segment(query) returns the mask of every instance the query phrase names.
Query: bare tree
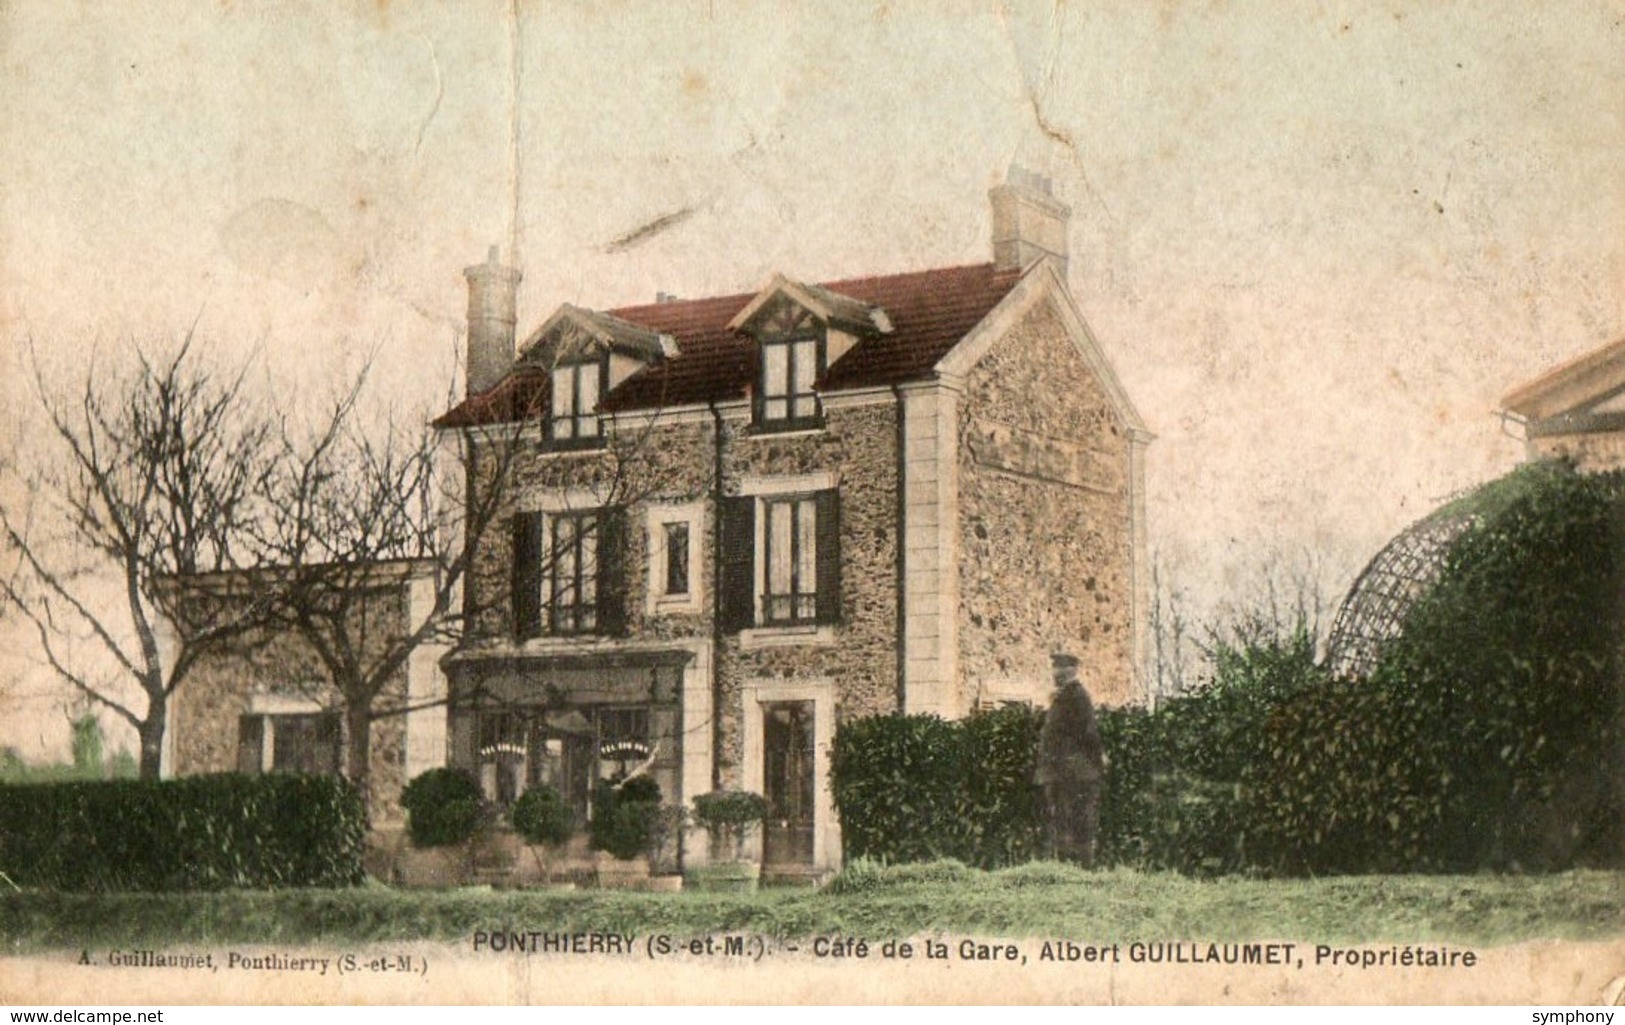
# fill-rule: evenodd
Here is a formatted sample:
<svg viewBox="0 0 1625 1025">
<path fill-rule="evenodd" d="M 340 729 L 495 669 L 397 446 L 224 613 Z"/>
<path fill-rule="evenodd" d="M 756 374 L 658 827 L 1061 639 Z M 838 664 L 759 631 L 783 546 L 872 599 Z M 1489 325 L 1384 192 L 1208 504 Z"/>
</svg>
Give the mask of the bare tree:
<svg viewBox="0 0 1625 1025">
<path fill-rule="evenodd" d="M 1153 554 L 1151 562 L 1151 599 L 1148 611 L 1148 623 L 1152 644 L 1151 689 L 1150 697 L 1153 704 L 1165 699 L 1177 696 L 1193 685 L 1200 650 L 1193 637 L 1187 596 L 1170 580 L 1166 557 L 1161 552 Z"/>
<path fill-rule="evenodd" d="M 1152 560 L 1152 594 L 1147 616 L 1152 646 L 1152 699 L 1156 702 L 1196 690 L 1214 681 L 1238 653 L 1269 650 L 1288 651 L 1311 660 L 1323 653 L 1334 605 L 1327 589 L 1325 557 L 1317 550 L 1275 543 L 1258 548 L 1257 562 L 1227 579 L 1225 591 L 1200 604 L 1192 596 L 1190 557 L 1166 550 L 1155 553 Z"/>
<path fill-rule="evenodd" d="M 237 568 L 246 530 L 264 511 L 259 501 L 271 463 L 272 427 L 245 396 L 243 371 L 223 375 L 204 364 L 190 334 L 163 359 L 138 349 L 133 370 L 121 373 L 91 365 L 77 394 L 56 396 L 47 386 L 31 346 L 30 365 L 44 423 L 28 456 L 5 459 L 0 494 L 20 498 L 0 500 L 0 529 L 12 564 L 0 579 L 0 597 L 31 625 L 46 665 L 75 691 L 130 723 L 140 738 L 139 770 L 143 779 L 159 776 L 169 700 L 204 652 L 251 629 L 259 610 L 254 602 L 189 602 L 174 585 L 176 578 Z"/>
<path fill-rule="evenodd" d="M 516 477 L 541 442 L 545 395 L 512 382 L 485 400 L 495 405 L 478 424 L 427 429 L 420 420 L 405 423 L 387 416 L 374 423 L 362 410 L 367 371 L 363 369 L 349 389 L 326 409 L 313 430 L 284 430 L 284 451 L 273 486 L 273 526 L 265 538 L 264 559 L 276 581 L 272 603 L 282 624 L 302 637 L 323 666 L 331 692 L 342 705 L 345 741 L 344 774 L 367 790 L 371 771 L 371 724 L 381 719 L 449 702 L 445 697 L 414 703 L 398 682 L 412 654 L 427 644 L 454 643 L 488 608 L 476 607 L 469 581 L 477 554 L 499 524 L 511 521 Z M 643 455 L 653 419 L 605 440 L 588 480 L 571 470 L 565 480 L 577 486 L 588 482 L 598 504 L 620 506 L 635 500 L 663 477 Z M 428 600 L 407 607 L 400 598 L 412 578 L 420 579 Z M 550 573 L 553 553 L 543 550 L 532 570 L 539 578 Z M 487 594 L 488 605 L 507 599 Z"/>
<path fill-rule="evenodd" d="M 400 681 L 412 655 L 426 645 L 453 642 L 476 612 L 462 597 L 476 551 L 499 516 L 505 515 L 512 467 L 538 412 L 523 403 L 503 410 L 503 423 L 432 430 L 421 417 L 403 422 L 392 414 L 369 417 L 363 399 L 370 367 L 364 366 L 347 388 L 305 430 L 284 422 L 277 471 L 271 485 L 274 511 L 261 544 L 268 598 L 279 627 L 303 639 L 326 674 L 310 696 L 339 703 L 344 721 L 343 773 L 369 793 L 373 722 L 447 702 L 445 696 L 413 702 Z M 406 600 L 412 587 L 418 586 L 420 601 Z"/>
</svg>

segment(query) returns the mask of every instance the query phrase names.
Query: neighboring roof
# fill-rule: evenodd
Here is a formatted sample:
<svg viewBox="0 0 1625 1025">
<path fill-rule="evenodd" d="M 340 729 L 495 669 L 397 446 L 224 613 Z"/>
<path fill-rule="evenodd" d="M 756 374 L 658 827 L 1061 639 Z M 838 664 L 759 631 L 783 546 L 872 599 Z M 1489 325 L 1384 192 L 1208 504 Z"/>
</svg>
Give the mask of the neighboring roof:
<svg viewBox="0 0 1625 1025">
<path fill-rule="evenodd" d="M 817 387 L 828 392 L 930 379 L 937 362 L 987 316 L 1015 287 L 1022 275 L 984 264 L 823 283 L 802 288 L 823 302 L 839 302 L 843 313 L 855 313 L 860 308 L 879 308 L 892 331 L 860 338 L 829 370 Z M 607 316 L 674 340 L 678 354 L 651 364 L 608 393 L 602 407 L 611 412 L 690 405 L 743 399 L 756 371 L 756 345 L 749 336 L 730 328 L 731 322 L 761 295 L 761 291 L 714 298 L 665 302 L 607 310 Z M 464 400 L 435 422 L 442 427 L 495 423 L 534 415 L 547 408 L 549 376 L 542 366 L 519 364 L 491 390 Z"/>
<path fill-rule="evenodd" d="M 1506 394 L 1501 401 L 1502 408 L 1531 420 L 1544 420 L 1594 405 L 1625 391 L 1625 337 L 1559 366 Z"/>
</svg>

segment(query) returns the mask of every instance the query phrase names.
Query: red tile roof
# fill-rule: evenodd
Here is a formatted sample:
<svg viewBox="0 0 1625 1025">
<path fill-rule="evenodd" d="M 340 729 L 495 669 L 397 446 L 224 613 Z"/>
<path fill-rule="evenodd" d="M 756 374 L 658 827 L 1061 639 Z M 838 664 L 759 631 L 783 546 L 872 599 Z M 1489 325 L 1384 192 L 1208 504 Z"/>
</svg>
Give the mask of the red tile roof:
<svg viewBox="0 0 1625 1025">
<path fill-rule="evenodd" d="M 892 325 L 892 333 L 862 339 L 830 368 L 818 386 L 823 392 L 904 383 L 928 378 L 937 362 L 991 312 L 1016 284 L 1020 275 L 985 264 L 821 283 L 821 288 L 883 308 Z M 745 293 L 724 297 L 659 303 L 609 310 L 611 315 L 674 338 L 679 354 L 642 370 L 607 394 L 603 407 L 607 411 L 647 409 L 744 399 L 754 375 L 756 346 L 750 337 L 728 330 L 728 324 L 756 295 Z M 467 399 L 436 421 L 440 427 L 499 422 L 546 410 L 548 375 L 538 368 L 520 365 L 488 392 Z"/>
</svg>

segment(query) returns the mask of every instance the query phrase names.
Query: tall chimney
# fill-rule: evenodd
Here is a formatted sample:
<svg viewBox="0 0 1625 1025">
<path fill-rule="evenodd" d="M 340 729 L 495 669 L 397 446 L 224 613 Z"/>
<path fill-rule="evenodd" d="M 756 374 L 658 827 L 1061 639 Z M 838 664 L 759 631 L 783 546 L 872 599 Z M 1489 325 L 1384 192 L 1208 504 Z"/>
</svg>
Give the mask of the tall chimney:
<svg viewBox="0 0 1625 1025">
<path fill-rule="evenodd" d="M 990 190 L 989 195 L 992 211 L 992 236 L 995 268 L 999 270 L 1023 271 L 1039 260 L 1047 257 L 1056 261 L 1060 272 L 1065 276 L 1068 264 L 1068 232 L 1071 208 L 1053 197 L 1051 180 L 1017 165 L 1011 165 L 1005 183 Z"/>
<path fill-rule="evenodd" d="M 516 321 L 517 287 L 522 276 L 519 270 L 499 264 L 497 246 L 492 245 L 486 263 L 465 268 L 464 274 L 468 284 L 467 345 L 466 383 L 468 395 L 481 393 L 494 386 L 508 371 L 514 360 Z"/>
</svg>

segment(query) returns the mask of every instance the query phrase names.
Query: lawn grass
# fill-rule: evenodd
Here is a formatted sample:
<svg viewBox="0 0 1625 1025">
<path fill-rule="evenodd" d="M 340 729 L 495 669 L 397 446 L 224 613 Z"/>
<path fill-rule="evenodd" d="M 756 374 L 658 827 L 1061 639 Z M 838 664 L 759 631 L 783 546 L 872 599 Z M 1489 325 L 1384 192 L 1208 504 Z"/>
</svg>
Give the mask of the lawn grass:
<svg viewBox="0 0 1625 1025">
<path fill-rule="evenodd" d="M 1597 939 L 1625 934 L 1625 872 L 1580 871 L 1548 876 L 1375 876 L 1310 880 L 1194 879 L 1124 870 L 1088 873 L 1066 866 L 1039 863 L 993 873 L 942 862 L 882 869 L 860 864 L 823 889 L 770 889 L 753 895 L 661 894 L 606 891 L 404 891 L 375 885 L 348 890 L 233 891 L 220 893 L 91 895 L 24 892 L 0 896 L 0 941 L 10 953 L 67 948 L 117 948 L 223 944 L 361 943 L 412 940 L 464 941 L 476 930 L 514 929 L 571 932 L 668 933 L 677 936 L 739 932 L 789 938 L 848 934 L 872 939 L 926 933 L 1003 937 L 1071 938 L 1099 942 L 1165 939 L 1240 940 L 1273 938 L 1322 942 L 1446 941 L 1484 945 L 1534 939 Z"/>
</svg>

